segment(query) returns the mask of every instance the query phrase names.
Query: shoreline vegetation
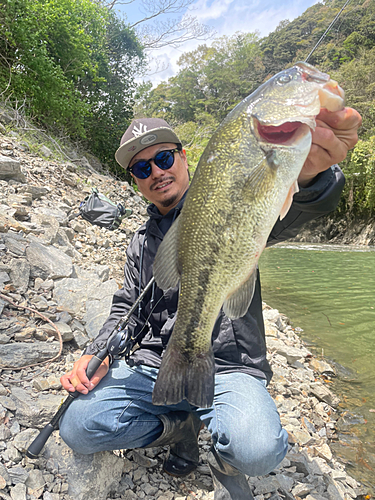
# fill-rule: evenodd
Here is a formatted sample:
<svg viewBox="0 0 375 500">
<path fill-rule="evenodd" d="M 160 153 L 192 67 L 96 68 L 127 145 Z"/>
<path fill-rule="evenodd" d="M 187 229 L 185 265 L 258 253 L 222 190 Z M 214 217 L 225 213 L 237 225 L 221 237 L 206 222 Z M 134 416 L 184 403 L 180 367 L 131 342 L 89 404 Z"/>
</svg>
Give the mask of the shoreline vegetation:
<svg viewBox="0 0 375 500">
<path fill-rule="evenodd" d="M 166 448 L 101 453 L 91 456 L 74 455 L 55 432 L 38 458 L 33 460 L 26 458 L 24 452 L 42 427 L 50 421 L 65 395 L 58 378 L 68 370 L 97 332 L 108 313 L 113 293 L 121 284 L 125 249 L 133 233 L 147 219 L 146 204 L 127 182 L 118 181 L 108 174 L 95 158 L 70 151 L 70 161 L 55 158 L 50 144 L 39 143 L 37 147 L 17 132 L 1 129 L 0 138 L 0 392 L 0 500 L 82 500 L 133 499 L 184 500 L 213 498 L 212 484 L 206 460 L 211 438 L 205 428 L 200 435 L 200 464 L 196 472 L 183 479 L 174 479 L 162 473 L 162 461 Z M 256 500 L 303 499 L 309 500 L 368 499 L 372 495 L 371 486 L 358 483 L 333 454 L 329 444 L 337 438 L 336 425 L 339 400 L 328 387 L 335 368 L 311 353 L 284 315 L 264 303 L 264 313 L 269 358 L 275 374 L 269 388 L 289 436 L 289 452 L 278 468 L 266 476 L 249 479 Z M 112 233 L 71 215 L 77 212 L 79 204 L 94 186 L 114 201 L 120 201 L 134 212 Z"/>
</svg>

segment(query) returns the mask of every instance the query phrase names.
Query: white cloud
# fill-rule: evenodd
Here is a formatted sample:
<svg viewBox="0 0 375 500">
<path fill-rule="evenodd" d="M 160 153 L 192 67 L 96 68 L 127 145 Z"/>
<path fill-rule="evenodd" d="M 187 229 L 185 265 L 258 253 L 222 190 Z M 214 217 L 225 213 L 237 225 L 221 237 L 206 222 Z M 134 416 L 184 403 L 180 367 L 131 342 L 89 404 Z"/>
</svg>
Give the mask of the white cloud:
<svg viewBox="0 0 375 500">
<path fill-rule="evenodd" d="M 189 12 L 193 15 L 197 17 L 198 21 L 202 23 L 209 23 L 211 20 L 223 18 L 223 16 L 227 14 L 230 9 L 230 6 L 235 4 L 237 0 L 198 0 L 189 8 Z"/>
<path fill-rule="evenodd" d="M 286 0 L 282 2 L 275 0 L 253 0 L 249 2 L 248 0 L 214 0 L 210 2 L 206 0 L 197 0 L 192 7 L 192 13 L 197 17 L 200 22 L 214 26 L 217 30 L 219 35 L 224 34 L 230 35 L 238 31 L 251 32 L 258 31 L 264 36 L 275 29 L 281 20 L 287 19 L 291 20 L 299 16 L 310 6 L 319 1 L 317 0 Z"/>
<path fill-rule="evenodd" d="M 230 36 L 239 31 L 246 32 L 259 32 L 261 36 L 266 36 L 277 27 L 280 21 L 287 19 L 291 21 L 300 15 L 309 7 L 319 1 L 319 0 L 234 0 L 197 0 L 190 8 L 188 13 L 197 17 L 198 21 L 214 28 L 219 36 L 225 35 Z M 191 41 L 186 43 L 179 49 L 168 47 L 152 53 L 153 58 L 162 62 L 168 66 L 166 70 L 152 75 L 146 78 L 151 80 L 154 86 L 176 74 L 179 68 L 177 64 L 178 59 L 183 53 L 194 50 L 203 41 Z M 156 68 L 154 63 L 151 68 Z M 207 41 L 208 46 L 211 41 Z"/>
</svg>

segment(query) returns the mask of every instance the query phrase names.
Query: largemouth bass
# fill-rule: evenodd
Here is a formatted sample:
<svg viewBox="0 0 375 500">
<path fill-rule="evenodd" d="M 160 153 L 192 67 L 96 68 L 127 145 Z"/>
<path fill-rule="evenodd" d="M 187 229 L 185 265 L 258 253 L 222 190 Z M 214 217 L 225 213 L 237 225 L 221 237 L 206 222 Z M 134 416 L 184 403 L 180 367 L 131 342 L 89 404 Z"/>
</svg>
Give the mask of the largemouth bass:
<svg viewBox="0 0 375 500">
<path fill-rule="evenodd" d="M 213 135 L 201 157 L 181 213 L 165 236 L 156 255 L 153 270 L 156 282 L 163 291 L 180 283 L 179 301 L 175 326 L 163 358 L 153 393 L 153 403 L 157 405 L 175 404 L 185 399 L 197 407 L 211 407 L 214 394 L 214 360 L 211 342 L 212 331 L 221 308 L 230 319 L 242 317 L 248 309 L 254 293 L 258 260 L 277 218 L 283 218 L 289 210 L 294 193 L 298 190 L 297 179 L 311 147 L 311 131 L 315 126 L 315 119 L 322 107 L 334 112 L 344 107 L 344 93 L 337 83 L 307 63 L 298 64 L 274 76 L 232 110 Z"/>
</svg>

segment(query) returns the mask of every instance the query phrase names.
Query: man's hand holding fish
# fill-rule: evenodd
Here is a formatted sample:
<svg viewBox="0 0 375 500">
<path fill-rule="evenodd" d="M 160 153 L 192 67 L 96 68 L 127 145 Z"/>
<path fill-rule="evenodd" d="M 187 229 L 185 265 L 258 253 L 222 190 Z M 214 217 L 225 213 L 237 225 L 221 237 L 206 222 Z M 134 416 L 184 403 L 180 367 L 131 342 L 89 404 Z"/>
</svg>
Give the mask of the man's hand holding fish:
<svg viewBox="0 0 375 500">
<path fill-rule="evenodd" d="M 301 187 L 306 185 L 310 182 L 321 172 L 328 169 L 333 164 L 339 163 L 345 159 L 348 151 L 354 147 L 358 140 L 358 130 L 362 121 L 360 114 L 352 108 L 345 108 L 335 112 L 331 112 L 326 109 L 322 109 L 316 119 L 316 127 L 312 134 L 312 145 L 309 154 L 298 178 L 298 182 Z"/>
<path fill-rule="evenodd" d="M 75 386 L 82 394 L 73 401 L 60 420 L 60 433 L 65 442 L 77 452 L 85 454 L 106 450 L 140 448 L 170 445 L 163 467 L 166 472 L 177 477 L 189 474 L 199 463 L 198 435 L 203 423 L 212 435 L 212 446 L 207 458 L 213 478 L 215 500 L 241 500 L 253 498 L 247 477 L 260 476 L 275 469 L 288 451 L 288 433 L 282 428 L 275 404 L 267 390 L 272 374 L 267 358 L 258 262 L 261 253 L 265 247 L 295 236 L 303 224 L 336 209 L 345 181 L 338 164 L 358 141 L 357 132 L 362 120 L 355 110 L 344 107 L 344 92 L 325 74 L 305 63 L 298 63 L 269 80 L 232 110 L 211 138 L 201 158 L 190 186 L 186 154 L 179 138 L 165 120 L 150 118 L 135 119 L 124 134 L 116 154 L 117 163 L 130 172 L 141 193 L 151 202 L 148 208 L 149 220 L 134 235 L 127 249 L 123 288 L 115 293 L 110 315 L 96 338 L 70 372 L 61 378 L 62 386 L 70 392 Z M 90 384 L 83 372 L 89 360 L 106 341 L 121 318 L 126 314 L 153 276 L 156 281 L 143 299 L 128 325 L 128 334 L 136 341 L 129 360 L 115 359 L 103 366 Z"/>
</svg>

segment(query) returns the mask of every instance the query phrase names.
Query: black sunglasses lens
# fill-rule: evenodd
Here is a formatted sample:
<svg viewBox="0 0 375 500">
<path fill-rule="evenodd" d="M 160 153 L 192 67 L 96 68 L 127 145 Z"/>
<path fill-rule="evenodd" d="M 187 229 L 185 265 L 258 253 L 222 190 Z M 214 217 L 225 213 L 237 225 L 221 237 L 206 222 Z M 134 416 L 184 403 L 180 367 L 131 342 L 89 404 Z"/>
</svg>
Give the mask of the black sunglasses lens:
<svg viewBox="0 0 375 500">
<path fill-rule="evenodd" d="M 151 166 L 149 162 L 147 161 L 138 161 L 140 162 L 136 162 L 131 168 L 131 172 L 135 175 L 134 176 L 140 179 L 145 179 L 149 177 L 151 173 Z"/>
<path fill-rule="evenodd" d="M 145 179 L 150 176 L 152 167 L 151 166 L 150 161 L 154 161 L 154 162 L 160 169 L 165 170 L 170 169 L 174 163 L 174 151 L 162 151 L 156 154 L 154 158 L 148 161 L 142 160 L 135 163 L 130 169 L 134 176 L 140 179 Z"/>
<path fill-rule="evenodd" d="M 174 162 L 174 153 L 170 151 L 161 151 L 156 155 L 154 159 L 154 163 L 162 170 L 166 170 L 171 168 Z"/>
</svg>

